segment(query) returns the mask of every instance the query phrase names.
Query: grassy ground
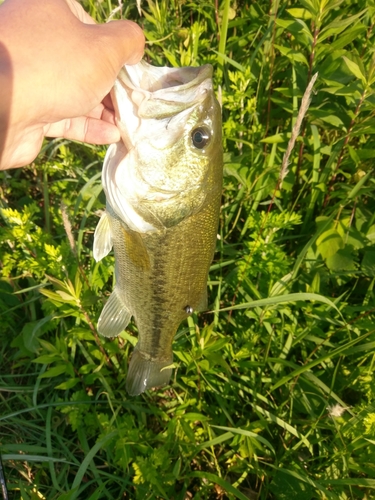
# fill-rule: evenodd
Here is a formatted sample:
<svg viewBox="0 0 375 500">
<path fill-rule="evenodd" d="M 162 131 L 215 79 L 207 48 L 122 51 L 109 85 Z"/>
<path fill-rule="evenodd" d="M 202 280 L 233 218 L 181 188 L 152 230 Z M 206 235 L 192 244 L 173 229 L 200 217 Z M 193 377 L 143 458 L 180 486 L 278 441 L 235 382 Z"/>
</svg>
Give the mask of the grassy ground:
<svg viewBox="0 0 375 500">
<path fill-rule="evenodd" d="M 143 0 L 140 18 L 134 2 L 126 2 L 120 11 L 115 2 L 86 0 L 84 6 L 98 21 L 121 16 L 136 20 L 144 27 L 148 41 L 146 57 L 156 65 L 215 65 L 215 86 L 223 106 L 225 178 L 217 251 L 210 273 L 209 290 L 210 312 L 189 318 L 179 329 L 174 345 L 176 367 L 171 386 L 130 399 L 124 389 L 128 357 L 137 338 L 134 325 L 113 342 L 98 337 L 95 326 L 103 304 L 111 291 L 114 262 L 112 255 L 96 264 L 92 257 L 93 232 L 104 204 L 99 175 L 105 149 L 56 140 L 46 144 L 38 160 L 26 169 L 1 173 L 0 280 L 1 363 L 0 376 L 0 444 L 10 499 L 235 499 L 369 499 L 375 497 L 375 384 L 373 379 L 375 336 L 375 212 L 373 163 L 375 155 L 375 34 L 375 1 L 305 0 L 294 2 Z M 314 73 L 319 72 L 312 101 L 290 159 L 288 172 L 281 172 L 281 164 L 306 86 Z"/>
</svg>

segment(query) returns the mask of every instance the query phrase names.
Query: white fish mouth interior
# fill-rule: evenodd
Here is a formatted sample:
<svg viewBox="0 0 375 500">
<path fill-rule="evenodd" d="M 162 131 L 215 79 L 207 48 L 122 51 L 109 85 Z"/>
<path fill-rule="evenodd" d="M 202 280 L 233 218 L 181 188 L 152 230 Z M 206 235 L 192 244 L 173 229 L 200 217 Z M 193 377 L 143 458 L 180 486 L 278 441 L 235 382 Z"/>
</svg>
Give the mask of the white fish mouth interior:
<svg viewBox="0 0 375 500">
<path fill-rule="evenodd" d="M 184 68 L 154 67 L 142 61 L 141 63 L 133 66 L 126 66 L 127 72 L 133 87 L 151 92 L 152 92 L 173 87 L 177 87 L 194 84 L 199 83 L 194 81 L 202 71 L 201 67 L 193 68 L 192 67 Z M 208 77 L 206 76 L 202 80 Z"/>
</svg>

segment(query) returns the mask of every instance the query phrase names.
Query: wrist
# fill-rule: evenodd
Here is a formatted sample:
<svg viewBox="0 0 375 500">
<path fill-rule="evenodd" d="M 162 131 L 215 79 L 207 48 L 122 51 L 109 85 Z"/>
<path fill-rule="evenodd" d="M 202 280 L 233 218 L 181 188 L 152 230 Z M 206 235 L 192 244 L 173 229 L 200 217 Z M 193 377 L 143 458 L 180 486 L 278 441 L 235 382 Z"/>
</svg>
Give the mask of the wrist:
<svg viewBox="0 0 375 500">
<path fill-rule="evenodd" d="M 11 123 L 12 105 L 12 66 L 9 54 L 4 44 L 3 45 L 0 40 L 0 169 L 8 168 L 7 167 L 8 146 L 12 141 L 11 137 L 13 128 Z"/>
</svg>

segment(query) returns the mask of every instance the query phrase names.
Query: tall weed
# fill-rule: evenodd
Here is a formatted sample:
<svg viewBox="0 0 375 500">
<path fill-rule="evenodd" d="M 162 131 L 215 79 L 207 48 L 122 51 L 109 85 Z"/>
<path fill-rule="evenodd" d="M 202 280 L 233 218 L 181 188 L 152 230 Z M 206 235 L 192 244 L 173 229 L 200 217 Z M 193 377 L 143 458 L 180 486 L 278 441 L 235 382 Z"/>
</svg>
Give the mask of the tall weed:
<svg viewBox="0 0 375 500">
<path fill-rule="evenodd" d="M 99 176 L 105 149 L 56 140 L 46 144 L 40 157 L 26 169 L 1 173 L 0 281 L 1 363 L 0 380 L 1 416 L 0 443 L 9 490 L 23 499 L 140 498 L 364 499 L 373 497 L 375 456 L 374 353 L 375 210 L 373 169 L 374 145 L 374 41 L 375 2 L 301 0 L 297 2 L 187 2 L 180 0 L 143 0 L 140 17 L 134 2 L 86 1 L 82 4 L 97 21 L 127 16 L 143 26 L 148 42 L 145 57 L 155 65 L 199 65 L 211 62 L 215 69 L 215 85 L 222 104 L 225 154 L 225 179 L 217 250 L 209 281 L 210 312 L 191 317 L 180 327 L 174 345 L 176 371 L 171 385 L 130 399 L 124 390 L 128 356 L 137 339 L 134 325 L 113 341 L 98 336 L 95 324 L 112 287 L 113 255 L 96 264 L 92 256 L 93 232 L 105 203 Z M 315 72 L 318 76 L 310 106 L 290 159 L 286 175 L 280 183 L 281 165 L 306 88 Z"/>
</svg>

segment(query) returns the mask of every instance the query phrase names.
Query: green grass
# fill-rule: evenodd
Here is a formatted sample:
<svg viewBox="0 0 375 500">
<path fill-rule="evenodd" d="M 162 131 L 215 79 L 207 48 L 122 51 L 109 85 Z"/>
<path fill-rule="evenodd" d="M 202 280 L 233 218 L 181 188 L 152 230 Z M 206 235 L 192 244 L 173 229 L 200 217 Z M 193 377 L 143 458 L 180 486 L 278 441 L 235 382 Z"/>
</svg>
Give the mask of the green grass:
<svg viewBox="0 0 375 500">
<path fill-rule="evenodd" d="M 96 264 L 92 257 L 93 232 L 105 202 L 99 174 L 106 149 L 57 140 L 48 142 L 33 166 L 1 174 L 0 279 L 0 409 L 0 445 L 10 498 L 61 500 L 86 499 L 289 499 L 369 499 L 375 497 L 375 387 L 373 376 L 375 361 L 375 202 L 374 198 L 375 118 L 374 1 L 302 0 L 298 2 L 205 2 L 176 0 L 142 1 L 143 17 L 139 17 L 135 2 L 124 4 L 121 14 L 142 24 L 148 41 L 146 56 L 154 65 L 199 65 L 210 62 L 215 68 L 215 86 L 223 106 L 225 176 L 218 244 L 209 279 L 210 312 L 191 317 L 179 328 L 174 345 L 176 367 L 171 386 L 130 399 L 124 390 L 128 358 L 137 339 L 134 324 L 115 341 L 99 337 L 95 328 L 100 311 L 111 290 L 114 265 L 113 255 Z M 281 165 L 306 87 L 314 73 L 319 72 L 311 103 L 289 161 L 288 174 L 281 180 Z M 119 4 L 92 0 L 82 3 L 99 22 L 107 19 Z"/>
</svg>

